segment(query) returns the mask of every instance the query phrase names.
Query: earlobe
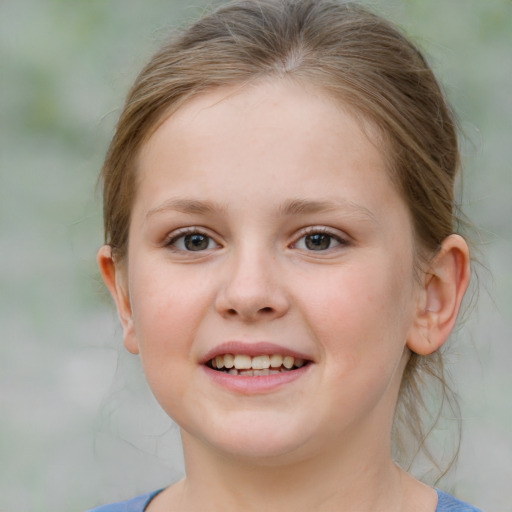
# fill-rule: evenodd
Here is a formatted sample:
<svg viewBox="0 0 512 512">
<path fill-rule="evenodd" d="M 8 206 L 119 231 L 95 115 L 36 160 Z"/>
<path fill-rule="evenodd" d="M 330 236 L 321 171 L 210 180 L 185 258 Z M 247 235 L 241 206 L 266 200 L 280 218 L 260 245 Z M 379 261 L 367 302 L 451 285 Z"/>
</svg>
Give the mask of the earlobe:
<svg viewBox="0 0 512 512">
<path fill-rule="evenodd" d="M 128 288 L 126 280 L 126 272 L 115 261 L 112 254 L 112 247 L 105 245 L 99 249 L 97 256 L 98 265 L 103 279 L 110 293 L 116 304 L 120 321 L 123 329 L 123 333 L 124 343 L 128 351 L 136 355 L 139 351 L 135 335 L 132 312 Z"/>
<path fill-rule="evenodd" d="M 425 276 L 423 287 L 421 291 L 421 298 L 413 327 L 408 338 L 407 345 L 410 350 L 420 355 L 428 355 L 439 349 L 448 338 L 455 325 L 463 298 L 469 284 L 470 276 L 469 250 L 466 242 L 461 236 L 453 234 L 447 237 L 443 242 L 440 249 L 433 259 Z"/>
</svg>

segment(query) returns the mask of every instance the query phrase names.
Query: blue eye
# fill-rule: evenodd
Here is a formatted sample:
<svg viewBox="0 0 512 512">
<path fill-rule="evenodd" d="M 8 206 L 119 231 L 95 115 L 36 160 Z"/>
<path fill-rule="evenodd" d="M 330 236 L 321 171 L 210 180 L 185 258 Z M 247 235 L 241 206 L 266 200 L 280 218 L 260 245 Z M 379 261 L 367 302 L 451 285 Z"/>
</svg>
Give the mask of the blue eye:
<svg viewBox="0 0 512 512">
<path fill-rule="evenodd" d="M 341 245 L 345 242 L 339 237 L 329 233 L 321 231 L 313 231 L 305 235 L 300 238 L 295 245 L 296 248 L 309 251 L 325 251 Z"/>
<path fill-rule="evenodd" d="M 191 232 L 177 236 L 171 239 L 168 245 L 178 250 L 192 252 L 202 251 L 218 247 L 218 244 L 209 236 L 199 232 Z"/>
</svg>

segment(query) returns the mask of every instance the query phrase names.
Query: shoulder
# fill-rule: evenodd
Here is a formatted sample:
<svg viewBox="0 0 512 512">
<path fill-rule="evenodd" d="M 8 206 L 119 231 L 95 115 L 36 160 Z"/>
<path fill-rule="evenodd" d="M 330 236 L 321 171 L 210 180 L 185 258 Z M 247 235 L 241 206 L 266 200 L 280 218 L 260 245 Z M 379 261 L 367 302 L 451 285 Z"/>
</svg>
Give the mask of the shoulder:
<svg viewBox="0 0 512 512">
<path fill-rule="evenodd" d="M 461 501 L 451 495 L 437 489 L 436 489 L 438 496 L 438 503 L 437 507 L 436 512 L 482 512 L 481 510 L 467 503 Z"/>
<path fill-rule="evenodd" d="M 147 493 L 126 501 L 111 504 L 98 507 L 87 511 L 88 512 L 143 512 L 149 503 L 161 490 Z"/>
</svg>

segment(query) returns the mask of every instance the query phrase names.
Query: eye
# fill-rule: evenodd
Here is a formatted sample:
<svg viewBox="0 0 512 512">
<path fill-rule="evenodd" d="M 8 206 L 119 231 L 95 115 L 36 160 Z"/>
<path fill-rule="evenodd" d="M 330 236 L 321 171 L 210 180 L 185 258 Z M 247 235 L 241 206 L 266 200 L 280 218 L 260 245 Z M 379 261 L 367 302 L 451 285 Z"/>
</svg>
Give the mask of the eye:
<svg viewBox="0 0 512 512">
<path fill-rule="evenodd" d="M 194 252 L 203 251 L 219 247 L 217 243 L 209 236 L 203 233 L 196 231 L 182 233 L 171 238 L 167 245 L 175 250 L 189 252 Z"/>
<path fill-rule="evenodd" d="M 294 244 L 295 248 L 308 251 L 325 251 L 341 245 L 346 245 L 347 242 L 337 235 L 322 229 L 315 228 L 298 239 L 298 241 Z"/>
</svg>

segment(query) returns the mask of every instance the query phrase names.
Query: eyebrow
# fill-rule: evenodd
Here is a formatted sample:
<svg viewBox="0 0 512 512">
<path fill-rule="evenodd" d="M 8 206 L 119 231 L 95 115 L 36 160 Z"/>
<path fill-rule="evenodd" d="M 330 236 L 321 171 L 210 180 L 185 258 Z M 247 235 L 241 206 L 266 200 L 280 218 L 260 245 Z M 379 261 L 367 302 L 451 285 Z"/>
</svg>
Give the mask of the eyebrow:
<svg viewBox="0 0 512 512">
<path fill-rule="evenodd" d="M 314 200 L 298 198 L 288 200 L 276 210 L 279 216 L 285 216 L 302 215 L 327 212 L 340 211 L 347 214 L 360 216 L 361 218 L 378 223 L 378 219 L 372 211 L 365 207 L 357 203 L 341 198 L 337 198 L 334 200 Z M 149 210 L 146 215 L 147 218 L 159 213 L 171 210 L 187 214 L 205 215 L 215 213 L 221 213 L 227 210 L 227 206 L 206 200 L 200 200 L 184 198 L 172 198 L 165 201 L 159 205 Z"/>
<path fill-rule="evenodd" d="M 196 214 L 203 215 L 226 210 L 224 206 L 208 201 L 180 198 L 172 198 L 165 201 L 161 204 L 149 210 L 146 215 L 146 218 L 165 211 L 172 210 L 187 214 Z"/>
<path fill-rule="evenodd" d="M 289 200 L 279 209 L 279 213 L 283 215 L 295 215 L 319 213 L 337 211 L 342 211 L 349 214 L 354 215 L 354 214 L 375 222 L 379 221 L 372 211 L 360 204 L 342 198 L 338 198 L 334 200 L 319 200 L 297 199 Z"/>
</svg>

